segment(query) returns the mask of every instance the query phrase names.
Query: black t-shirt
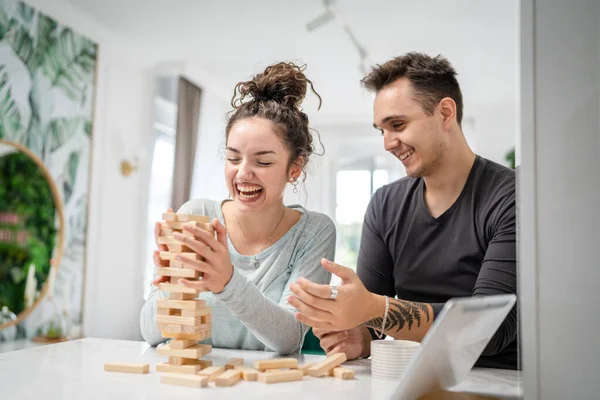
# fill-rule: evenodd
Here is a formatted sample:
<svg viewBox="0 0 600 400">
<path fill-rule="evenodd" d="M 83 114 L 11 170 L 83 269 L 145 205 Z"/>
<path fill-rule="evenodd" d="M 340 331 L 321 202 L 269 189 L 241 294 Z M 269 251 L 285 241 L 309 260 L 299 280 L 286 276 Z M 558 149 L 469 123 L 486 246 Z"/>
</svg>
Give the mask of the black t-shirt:
<svg viewBox="0 0 600 400">
<path fill-rule="evenodd" d="M 357 268 L 358 275 L 369 291 L 405 300 L 430 303 L 436 316 L 449 298 L 471 296 L 516 293 L 517 288 L 516 269 L 516 227 L 515 172 L 511 169 L 477 156 L 464 187 L 456 202 L 445 212 L 436 219 L 431 215 L 424 201 L 424 181 L 420 178 L 404 178 L 381 188 L 373 195 L 365 216 Z M 476 366 L 494 368 L 517 369 L 517 307 L 515 306 L 487 346 Z"/>
</svg>

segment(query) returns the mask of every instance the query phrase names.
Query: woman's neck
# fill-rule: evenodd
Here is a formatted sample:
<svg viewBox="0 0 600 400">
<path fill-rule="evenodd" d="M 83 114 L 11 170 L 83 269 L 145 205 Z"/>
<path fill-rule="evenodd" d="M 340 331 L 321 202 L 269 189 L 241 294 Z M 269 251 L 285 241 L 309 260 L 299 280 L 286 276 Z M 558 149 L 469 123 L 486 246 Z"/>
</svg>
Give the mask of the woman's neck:
<svg viewBox="0 0 600 400">
<path fill-rule="evenodd" d="M 250 247 L 261 246 L 267 242 L 280 228 L 286 213 L 286 208 L 282 202 L 255 213 L 244 213 L 237 210 L 235 203 L 233 201 L 224 203 L 223 212 L 227 224 L 227 228 L 230 236 L 241 236 L 244 242 Z"/>
</svg>

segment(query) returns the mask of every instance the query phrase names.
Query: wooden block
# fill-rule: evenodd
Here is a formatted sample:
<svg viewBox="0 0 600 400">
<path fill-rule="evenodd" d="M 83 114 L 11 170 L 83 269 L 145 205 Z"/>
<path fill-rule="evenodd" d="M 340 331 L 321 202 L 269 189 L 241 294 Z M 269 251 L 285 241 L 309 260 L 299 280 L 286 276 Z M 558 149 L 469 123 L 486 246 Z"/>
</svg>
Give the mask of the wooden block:
<svg viewBox="0 0 600 400">
<path fill-rule="evenodd" d="M 175 213 L 163 213 L 162 215 L 162 219 L 165 221 L 177 221 L 177 217 Z"/>
<path fill-rule="evenodd" d="M 212 316 L 211 314 L 207 314 L 209 315 L 202 316 L 202 323 L 204 324 L 208 324 L 212 325 Z"/>
<path fill-rule="evenodd" d="M 299 381 L 303 379 L 303 374 L 301 370 L 294 369 L 296 370 L 291 370 L 281 371 L 269 373 L 260 373 L 258 376 L 258 381 L 264 383 L 277 383 L 284 382 Z"/>
<path fill-rule="evenodd" d="M 239 381 L 241 378 L 242 372 L 234 369 L 229 369 L 222 373 L 216 378 L 215 382 L 216 386 L 222 387 L 226 387 L 231 386 Z"/>
<path fill-rule="evenodd" d="M 179 232 L 185 235 L 186 230 L 185 232 L 183 229 L 184 225 L 191 224 L 191 222 L 168 221 L 161 221 L 161 227 L 165 229 L 171 229 L 175 231 Z M 193 224 L 197 224 L 194 221 Z M 190 236 L 194 236 L 191 233 Z"/>
<path fill-rule="evenodd" d="M 177 240 L 172 236 L 160 236 L 156 239 L 158 244 L 166 245 L 177 244 L 181 244 L 181 242 Z"/>
<path fill-rule="evenodd" d="M 156 273 L 162 276 L 180 277 L 189 278 L 196 278 L 196 279 L 200 276 L 200 272 L 196 270 L 192 269 L 174 268 L 168 267 L 163 268 L 157 268 Z"/>
<path fill-rule="evenodd" d="M 197 341 L 209 339 L 211 338 L 211 330 L 207 330 L 195 333 L 175 332 L 167 330 L 161 330 L 161 335 L 163 338 L 186 339 L 195 340 Z"/>
<path fill-rule="evenodd" d="M 177 232 L 173 229 L 165 226 L 162 226 L 160 232 L 160 236 L 172 236 L 174 232 Z"/>
<path fill-rule="evenodd" d="M 170 260 L 169 261 L 169 267 L 172 268 L 185 268 L 185 267 L 182 261 L 174 259 Z"/>
<path fill-rule="evenodd" d="M 149 364 L 122 363 L 104 363 L 104 371 L 115 372 L 133 373 L 140 374 L 145 374 L 149 372 Z"/>
<path fill-rule="evenodd" d="M 212 309 L 208 307 L 204 307 L 206 308 L 200 308 L 193 310 L 181 310 L 181 316 L 184 317 L 198 317 L 207 316 L 211 315 Z M 203 323 L 209 323 L 207 322 L 203 320 Z"/>
<path fill-rule="evenodd" d="M 197 341 L 185 339 L 181 340 L 175 339 L 177 340 L 172 340 L 168 343 L 172 349 L 183 349 L 194 346 L 194 345 L 198 344 Z"/>
<path fill-rule="evenodd" d="M 212 325 L 208 324 L 202 324 L 194 326 L 181 325 L 177 324 L 170 324 L 158 323 L 158 327 L 159 331 L 163 332 L 180 333 L 188 333 L 188 334 L 201 332 L 208 331 L 212 330 Z"/>
<path fill-rule="evenodd" d="M 197 359 L 209 353 L 213 350 L 211 345 L 198 344 L 184 349 L 172 349 L 169 344 L 167 344 L 157 348 L 156 351 L 157 354 L 163 356 L 169 356 L 180 357 L 184 358 Z"/>
<path fill-rule="evenodd" d="M 170 292 L 169 295 L 169 299 L 172 300 L 183 301 L 194 300 L 197 298 L 197 294 L 180 293 Z"/>
<path fill-rule="evenodd" d="M 204 309 L 206 308 L 206 304 L 204 300 L 188 300 L 184 301 L 168 299 L 158 299 L 156 302 L 157 308 L 165 308 L 187 310 L 193 310 Z"/>
<path fill-rule="evenodd" d="M 333 368 L 330 372 L 330 375 L 335 377 L 336 379 L 343 380 L 350 380 L 354 379 L 355 375 L 355 373 L 353 370 L 341 367 L 335 367 L 337 368 Z"/>
<path fill-rule="evenodd" d="M 282 358 L 278 359 L 258 360 L 254 361 L 254 368 L 260 371 L 264 371 L 268 369 L 289 368 L 297 368 L 298 364 L 297 360 L 293 358 Z"/>
<path fill-rule="evenodd" d="M 213 225 L 209 223 L 204 223 L 203 225 L 203 229 L 211 233 L 212 234 L 214 234 L 215 231 Z"/>
<path fill-rule="evenodd" d="M 181 316 L 181 312 L 182 310 L 166 308 L 157 308 L 157 316 Z"/>
<path fill-rule="evenodd" d="M 204 367 L 200 364 L 194 365 L 180 365 L 182 366 L 175 365 L 171 365 L 167 363 L 159 363 L 155 366 L 157 372 L 164 373 L 176 373 L 191 374 L 195 374 Z"/>
<path fill-rule="evenodd" d="M 166 384 L 182 386 L 190 387 L 195 388 L 200 388 L 208 386 L 209 379 L 206 377 L 196 375 L 182 374 L 163 374 L 160 378 L 160 382 Z"/>
<path fill-rule="evenodd" d="M 234 369 L 235 366 L 238 366 L 243 365 L 244 361 L 244 359 L 242 358 L 235 358 L 231 359 L 225 364 L 226 370 L 233 369 Z"/>
<path fill-rule="evenodd" d="M 298 366 L 298 369 L 302 371 L 304 376 L 308 374 L 308 369 L 316 364 L 316 363 L 312 362 L 314 363 L 308 363 L 301 365 Z"/>
<path fill-rule="evenodd" d="M 159 291 L 174 293 L 176 293 L 193 294 L 197 296 L 200 292 L 198 289 L 194 288 L 189 288 L 182 285 L 178 285 L 171 283 L 170 284 L 166 283 L 160 283 L 159 286 Z"/>
<path fill-rule="evenodd" d="M 177 244 L 169 244 L 168 246 L 167 244 L 168 251 L 172 253 L 190 253 L 194 251 L 189 247 L 185 245 Z"/>
<path fill-rule="evenodd" d="M 196 222 L 205 223 L 210 222 L 210 217 L 191 214 L 176 214 L 176 220 L 180 222 Z"/>
<path fill-rule="evenodd" d="M 235 364 L 234 369 L 239 370 L 242 374 L 242 378 L 246 381 L 257 381 L 259 372 L 253 368 L 243 365 L 236 365 Z"/>
<path fill-rule="evenodd" d="M 159 254 L 159 258 L 162 260 L 173 260 L 178 255 L 182 257 L 187 258 L 194 260 L 198 260 L 201 258 L 200 257 L 197 253 L 193 252 L 172 253 L 167 251 L 161 251 Z"/>
<path fill-rule="evenodd" d="M 321 377 L 329 375 L 330 370 L 340 365 L 347 360 L 345 353 L 337 353 L 327 357 L 326 359 L 322 361 L 317 363 L 308 369 L 309 375 L 315 377 Z"/>
<path fill-rule="evenodd" d="M 225 371 L 225 367 L 223 366 L 213 366 L 203 369 L 197 373 L 197 375 L 204 376 L 208 377 L 211 382 L 215 380 L 219 375 Z"/>
<path fill-rule="evenodd" d="M 169 356 L 167 365 L 178 366 L 200 366 L 200 369 L 206 368 L 212 366 L 212 361 L 210 360 L 197 359 L 189 358 L 177 357 Z"/>
<path fill-rule="evenodd" d="M 203 325 L 201 316 L 197 317 L 187 317 L 172 315 L 157 315 L 157 322 L 160 324 L 174 324 L 186 326 L 194 326 Z"/>
<path fill-rule="evenodd" d="M 263 372 L 265 373 L 271 373 L 283 371 L 288 370 L 286 369 L 268 369 Z"/>
</svg>

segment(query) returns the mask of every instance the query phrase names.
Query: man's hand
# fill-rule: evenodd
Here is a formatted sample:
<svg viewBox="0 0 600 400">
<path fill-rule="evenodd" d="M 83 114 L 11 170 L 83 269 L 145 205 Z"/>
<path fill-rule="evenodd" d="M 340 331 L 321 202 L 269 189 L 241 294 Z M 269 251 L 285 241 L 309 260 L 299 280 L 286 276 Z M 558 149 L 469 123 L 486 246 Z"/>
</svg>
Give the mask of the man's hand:
<svg viewBox="0 0 600 400">
<path fill-rule="evenodd" d="M 320 345 L 325 351 L 327 355 L 337 353 L 345 353 L 348 360 L 355 359 L 359 357 L 367 357 L 370 352 L 370 335 L 366 328 L 357 327 L 349 330 L 339 331 L 332 331 L 313 328 L 313 332 L 320 340 Z"/>
<path fill-rule="evenodd" d="M 330 299 L 331 286 L 317 284 L 300 277 L 296 282 L 290 285 L 290 289 L 295 295 L 288 298 L 289 303 L 298 310 L 296 318 L 300 321 L 316 329 L 334 331 L 342 331 L 354 328 L 366 321 L 383 315 L 385 308 L 385 299 L 381 296 L 370 293 L 362 283 L 356 273 L 350 269 L 339 265 L 322 258 L 321 263 L 324 268 L 342 279 L 342 285 L 338 287 L 338 294 L 335 300 Z"/>
</svg>

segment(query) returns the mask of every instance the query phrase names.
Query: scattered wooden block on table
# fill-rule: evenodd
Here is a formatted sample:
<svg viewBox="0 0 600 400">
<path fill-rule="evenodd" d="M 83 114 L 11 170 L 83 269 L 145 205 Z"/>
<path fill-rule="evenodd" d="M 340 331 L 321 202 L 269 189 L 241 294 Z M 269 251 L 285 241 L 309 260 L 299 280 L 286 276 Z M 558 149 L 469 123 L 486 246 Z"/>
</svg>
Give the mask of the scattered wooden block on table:
<svg viewBox="0 0 600 400">
<path fill-rule="evenodd" d="M 162 374 L 160 380 L 161 383 L 182 386 L 197 388 L 207 387 L 209 381 L 207 377 L 195 375 L 177 374 Z"/>
<path fill-rule="evenodd" d="M 194 366 L 200 366 L 202 370 L 202 368 L 206 368 L 212 366 L 212 361 L 208 360 L 189 358 L 178 357 L 174 356 L 169 356 L 168 360 L 168 364 L 174 366 L 185 366 L 189 365 Z"/>
<path fill-rule="evenodd" d="M 315 362 L 311 362 L 313 363 L 308 363 L 297 366 L 299 367 L 297 368 L 303 372 L 303 375 L 307 375 L 308 373 L 308 369 L 316 364 Z"/>
<path fill-rule="evenodd" d="M 156 303 L 157 308 L 166 308 L 186 310 L 191 310 L 206 309 L 210 310 L 210 308 L 206 308 L 206 304 L 204 300 L 188 300 L 184 301 L 168 299 L 158 299 Z"/>
<path fill-rule="evenodd" d="M 219 375 L 218 376 L 215 381 L 216 386 L 222 387 L 226 387 L 231 386 L 240 380 L 242 375 L 241 371 L 233 369 L 229 369 Z"/>
<path fill-rule="evenodd" d="M 232 358 L 234 359 L 230 359 L 225 365 L 225 366 L 228 371 L 230 369 L 234 369 L 235 366 L 238 366 L 243 365 L 244 361 L 244 359 L 242 358 Z"/>
<path fill-rule="evenodd" d="M 171 348 L 169 344 L 157 347 L 156 352 L 158 355 L 179 357 L 191 359 L 197 359 L 207 354 L 211 353 L 212 349 L 212 345 L 199 344 L 183 349 L 175 349 Z"/>
<path fill-rule="evenodd" d="M 208 377 L 210 381 L 214 381 L 218 376 L 224 372 L 225 372 L 225 367 L 223 366 L 212 366 L 204 369 L 203 369 L 197 373 L 197 375 L 204 376 Z"/>
<path fill-rule="evenodd" d="M 298 364 L 297 360 L 293 358 L 282 358 L 278 359 L 258 360 L 254 361 L 254 368 L 260 371 L 264 371 L 269 369 L 288 368 L 297 368 Z"/>
<path fill-rule="evenodd" d="M 193 365 L 174 365 L 167 363 L 157 363 L 156 366 L 156 371 L 162 373 L 176 373 L 191 374 L 195 374 L 202 369 L 205 368 L 204 366 L 199 364 Z"/>
<path fill-rule="evenodd" d="M 347 360 L 345 353 L 337 353 L 327 357 L 326 359 L 322 361 L 317 363 L 308 369 L 309 375 L 315 377 L 321 377 L 329 375 L 329 373 L 333 368 L 337 367 Z"/>
<path fill-rule="evenodd" d="M 243 365 L 236 365 L 233 369 L 239 370 L 242 374 L 242 378 L 246 381 L 257 381 L 259 372 L 253 368 Z"/>
<path fill-rule="evenodd" d="M 337 368 L 333 368 L 330 372 L 330 375 L 335 377 L 336 379 L 345 380 L 350 380 L 354 379 L 355 375 L 355 374 L 354 370 L 349 369 L 341 367 L 335 367 Z"/>
<path fill-rule="evenodd" d="M 295 369 L 294 370 L 280 371 L 268 373 L 260 373 L 258 376 L 258 381 L 264 383 L 278 383 L 285 382 L 298 381 L 302 380 L 304 375 L 301 370 Z"/>
<path fill-rule="evenodd" d="M 122 363 L 104 363 L 104 371 L 113 372 L 134 373 L 141 374 L 145 374 L 149 372 L 149 364 Z"/>
<path fill-rule="evenodd" d="M 176 340 L 172 340 L 168 343 L 171 349 L 182 349 L 190 347 L 195 345 L 198 344 L 197 341 L 186 339 L 179 340 L 177 338 Z"/>
</svg>

